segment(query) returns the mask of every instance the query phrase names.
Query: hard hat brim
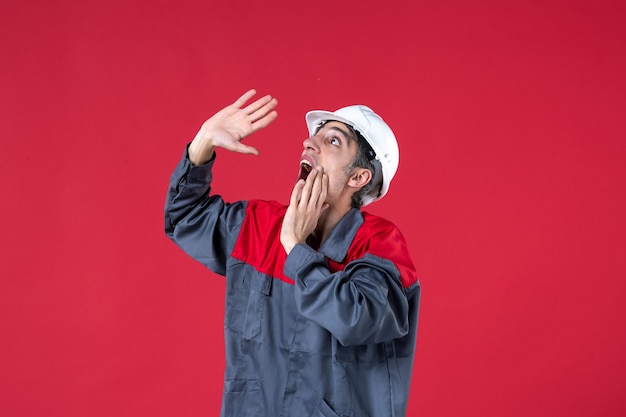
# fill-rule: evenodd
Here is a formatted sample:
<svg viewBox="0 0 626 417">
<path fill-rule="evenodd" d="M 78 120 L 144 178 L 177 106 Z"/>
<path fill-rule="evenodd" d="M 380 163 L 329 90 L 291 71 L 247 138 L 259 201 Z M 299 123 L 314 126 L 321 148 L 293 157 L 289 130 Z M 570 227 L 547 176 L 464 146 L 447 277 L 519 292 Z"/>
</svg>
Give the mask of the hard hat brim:
<svg viewBox="0 0 626 417">
<path fill-rule="evenodd" d="M 331 120 L 341 122 L 353 127 L 357 130 L 363 135 L 365 131 L 365 127 L 359 125 L 353 121 L 349 120 L 344 117 L 333 112 L 326 111 L 320 110 L 315 110 L 313 111 L 309 111 L 306 115 L 306 120 L 310 135 L 314 135 L 314 134 L 317 129 L 323 122 Z"/>
</svg>

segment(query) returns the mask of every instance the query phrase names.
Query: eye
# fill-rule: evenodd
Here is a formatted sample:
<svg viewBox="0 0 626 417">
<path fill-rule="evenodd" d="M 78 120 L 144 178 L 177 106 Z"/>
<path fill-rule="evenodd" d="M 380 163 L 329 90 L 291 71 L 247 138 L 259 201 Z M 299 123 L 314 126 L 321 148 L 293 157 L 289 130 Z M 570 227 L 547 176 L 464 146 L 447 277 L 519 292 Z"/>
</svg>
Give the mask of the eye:
<svg viewBox="0 0 626 417">
<path fill-rule="evenodd" d="M 334 136 L 330 138 L 330 143 L 335 146 L 340 146 L 341 142 L 336 136 Z"/>
</svg>

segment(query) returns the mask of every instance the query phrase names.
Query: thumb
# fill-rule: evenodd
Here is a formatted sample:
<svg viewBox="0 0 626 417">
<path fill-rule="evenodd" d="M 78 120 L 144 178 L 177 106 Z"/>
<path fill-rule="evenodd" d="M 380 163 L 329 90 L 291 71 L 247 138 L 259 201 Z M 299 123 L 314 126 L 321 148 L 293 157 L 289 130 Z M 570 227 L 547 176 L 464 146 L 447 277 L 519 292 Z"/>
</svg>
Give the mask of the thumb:
<svg viewBox="0 0 626 417">
<path fill-rule="evenodd" d="M 246 145 L 239 142 L 237 142 L 234 147 L 233 150 L 240 153 L 244 154 L 248 154 L 259 155 L 259 151 L 255 148 L 251 146 Z"/>
</svg>

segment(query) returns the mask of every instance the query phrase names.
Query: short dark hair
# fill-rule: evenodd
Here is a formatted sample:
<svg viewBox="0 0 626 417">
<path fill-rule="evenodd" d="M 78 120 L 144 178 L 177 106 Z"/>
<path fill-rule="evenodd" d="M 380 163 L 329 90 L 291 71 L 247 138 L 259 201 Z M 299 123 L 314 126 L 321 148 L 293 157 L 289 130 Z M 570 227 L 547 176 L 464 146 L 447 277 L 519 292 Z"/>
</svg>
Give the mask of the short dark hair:
<svg viewBox="0 0 626 417">
<path fill-rule="evenodd" d="M 370 170 L 371 176 L 370 181 L 352 195 L 352 202 L 351 204 L 353 208 L 360 208 L 363 204 L 363 197 L 373 192 L 378 193 L 382 184 L 375 184 L 373 183 L 376 171 L 375 165 L 371 162 L 375 159 L 375 154 L 371 147 L 363 136 L 356 130 L 349 126 L 348 127 L 354 135 L 357 145 L 357 154 L 354 161 L 347 169 L 348 173 L 355 168 L 362 168 Z"/>
</svg>

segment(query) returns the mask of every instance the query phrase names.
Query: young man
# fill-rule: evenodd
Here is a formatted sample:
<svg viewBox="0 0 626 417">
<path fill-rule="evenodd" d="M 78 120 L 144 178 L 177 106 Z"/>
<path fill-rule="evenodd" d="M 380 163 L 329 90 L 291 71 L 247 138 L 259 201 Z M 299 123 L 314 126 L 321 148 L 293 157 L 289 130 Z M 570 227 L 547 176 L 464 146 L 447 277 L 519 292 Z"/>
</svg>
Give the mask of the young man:
<svg viewBox="0 0 626 417">
<path fill-rule="evenodd" d="M 221 416 L 365 416 L 380 417 L 405 415 L 415 346 L 420 288 L 403 236 L 391 222 L 361 211 L 360 207 L 385 196 L 398 164 L 398 147 L 392 131 L 381 118 L 365 106 L 351 106 L 332 112 L 312 111 L 305 116 L 311 136 L 303 142 L 300 176 L 294 187 L 289 205 L 257 200 L 228 203 L 209 192 L 216 148 L 257 155 L 257 150 L 240 142 L 244 138 L 275 120 L 277 101 L 268 95 L 245 106 L 255 93 L 252 89 L 204 123 L 172 175 L 165 208 L 165 231 L 186 253 L 227 279 L 225 322 L 226 364 Z"/>
</svg>

